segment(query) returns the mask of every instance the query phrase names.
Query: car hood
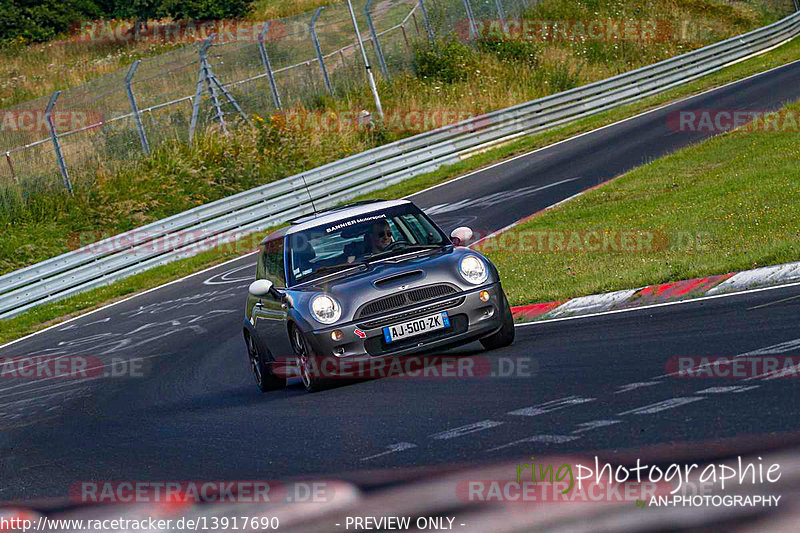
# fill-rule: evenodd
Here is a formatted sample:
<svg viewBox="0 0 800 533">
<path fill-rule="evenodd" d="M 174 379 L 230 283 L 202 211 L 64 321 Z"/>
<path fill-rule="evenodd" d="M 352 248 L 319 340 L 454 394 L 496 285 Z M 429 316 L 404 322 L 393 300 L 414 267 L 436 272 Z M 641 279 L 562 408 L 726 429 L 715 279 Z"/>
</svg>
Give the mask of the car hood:
<svg viewBox="0 0 800 533">
<path fill-rule="evenodd" d="M 477 286 L 467 283 L 458 272 L 460 260 L 466 255 L 475 255 L 483 259 L 490 273 L 486 284 L 497 281 L 496 271 L 489 261 L 480 254 L 469 249 L 448 247 L 433 253 L 427 253 L 408 259 L 393 258 L 369 264 L 366 270 L 358 271 L 343 277 L 326 279 L 290 290 L 294 305 L 300 312 L 307 312 L 311 298 L 322 293 L 332 296 L 342 305 L 342 317 L 338 323 L 343 323 L 353 320 L 354 312 L 367 302 L 402 291 L 424 286 L 443 283 L 455 286 L 460 290 L 472 290 Z"/>
</svg>

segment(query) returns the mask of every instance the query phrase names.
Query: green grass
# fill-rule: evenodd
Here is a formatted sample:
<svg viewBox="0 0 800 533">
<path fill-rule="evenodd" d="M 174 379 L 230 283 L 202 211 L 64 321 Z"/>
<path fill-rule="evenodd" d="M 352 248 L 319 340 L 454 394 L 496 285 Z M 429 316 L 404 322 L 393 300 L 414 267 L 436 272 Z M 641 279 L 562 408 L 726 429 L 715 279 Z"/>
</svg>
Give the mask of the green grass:
<svg viewBox="0 0 800 533">
<path fill-rule="evenodd" d="M 479 245 L 501 272 L 510 301 L 514 304 L 558 300 L 664 282 L 725 273 L 800 260 L 800 211 L 797 201 L 800 195 L 800 149 L 795 131 L 736 131 L 716 137 L 640 167 L 559 207 L 555 208 Z M 563 251 L 569 239 L 565 237 L 563 245 L 550 242 L 550 236 L 584 236 L 586 231 L 605 232 L 653 232 L 655 245 L 634 251 L 610 250 L 588 251 L 576 240 L 571 251 Z M 800 104 L 795 103 L 784 108 L 798 117 Z M 590 246 L 597 247 L 598 240 L 589 240 Z"/>
<path fill-rule="evenodd" d="M 682 97 L 787 63 L 800 57 L 800 40 L 795 40 L 779 48 L 761 56 L 740 63 L 687 85 L 643 101 L 580 120 L 574 123 L 524 138 L 507 145 L 474 156 L 459 163 L 407 181 L 386 190 L 367 195 L 361 198 L 398 198 L 451 179 L 508 157 L 550 144 L 636 114 Z M 0 332 L 0 343 L 15 339 L 82 312 L 98 307 L 112 301 L 159 285 L 234 257 L 253 247 L 253 240 L 249 240 L 232 250 L 228 247 L 213 250 L 191 258 L 153 269 L 110 286 L 81 294 L 58 302 L 43 305 L 18 317 L 2 321 Z M 589 289 L 590 283 L 578 290 L 577 286 L 556 296 L 556 291 L 539 290 L 534 296 L 515 289 L 510 292 L 515 304 L 573 296 L 585 291 L 607 290 L 602 288 Z M 687 270 L 676 270 L 676 279 L 693 275 Z M 785 255 L 775 255 L 773 263 L 789 260 Z M 650 281 L 656 282 L 665 280 L 666 273 L 659 273 L 659 278 Z M 502 270 L 506 279 L 515 275 Z M 188 172 L 193 170 L 188 160 L 185 164 Z M 775 134 L 768 134 L 766 141 L 770 141 Z M 653 226 L 641 226 L 635 229 L 647 229 Z M 563 261 L 565 256 L 561 255 L 554 259 Z M 627 287 L 641 285 L 647 282 L 639 282 Z M 715 273 L 710 270 L 696 275 Z M 714 142 L 733 137 L 728 135 Z M 568 263 L 561 267 L 567 272 Z M 584 198 L 594 197 L 592 192 Z M 572 206 L 565 203 L 565 209 Z"/>
</svg>

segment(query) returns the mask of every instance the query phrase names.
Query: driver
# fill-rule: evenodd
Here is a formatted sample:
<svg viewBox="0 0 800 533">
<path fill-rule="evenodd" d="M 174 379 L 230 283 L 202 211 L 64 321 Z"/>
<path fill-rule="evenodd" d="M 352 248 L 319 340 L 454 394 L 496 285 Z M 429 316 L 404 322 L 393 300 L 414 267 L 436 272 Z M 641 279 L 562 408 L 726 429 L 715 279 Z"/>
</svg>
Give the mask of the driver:
<svg viewBox="0 0 800 533">
<path fill-rule="evenodd" d="M 385 251 L 394 241 L 393 235 L 390 227 L 388 221 L 382 220 L 372 224 L 368 242 L 371 247 L 371 253 L 375 254 Z"/>
<path fill-rule="evenodd" d="M 384 251 L 395 241 L 388 221 L 384 220 L 380 220 L 373 223 L 370 227 L 368 232 L 364 234 L 363 241 L 352 243 L 345 247 L 344 255 L 347 257 L 347 263 L 353 263 L 359 255 L 376 254 Z"/>
</svg>

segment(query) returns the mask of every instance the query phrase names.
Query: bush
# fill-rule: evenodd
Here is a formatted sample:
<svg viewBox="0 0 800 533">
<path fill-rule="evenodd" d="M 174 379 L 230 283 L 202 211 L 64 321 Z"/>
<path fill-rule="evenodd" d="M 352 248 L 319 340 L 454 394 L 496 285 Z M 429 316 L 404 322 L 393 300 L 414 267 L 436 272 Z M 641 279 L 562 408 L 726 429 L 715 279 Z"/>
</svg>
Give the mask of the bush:
<svg viewBox="0 0 800 533">
<path fill-rule="evenodd" d="M 547 83 L 553 92 L 560 92 L 568 90 L 578 86 L 580 82 L 580 67 L 574 71 L 568 65 L 563 63 L 557 63 L 547 75 Z"/>
<path fill-rule="evenodd" d="M 539 50 L 537 45 L 533 42 L 518 40 L 507 40 L 496 38 L 478 40 L 478 49 L 483 52 L 493 54 L 503 61 L 523 63 L 532 66 L 536 66 L 538 62 L 538 56 Z"/>
<path fill-rule="evenodd" d="M 449 39 L 436 47 L 422 46 L 415 49 L 413 67 L 417 78 L 438 81 L 445 83 L 453 83 L 465 80 L 471 71 L 475 70 L 476 61 L 474 53 L 468 46 L 455 39 Z"/>
<path fill-rule="evenodd" d="M 252 0 L 165 0 L 163 4 L 165 10 L 168 15 L 177 20 L 209 20 L 232 19 L 241 18 L 249 11 Z"/>
<path fill-rule="evenodd" d="M 103 8 L 96 2 L 92 0 L 0 0 L 0 44 L 7 44 L 17 42 L 44 42 L 64 33 L 75 23 L 81 20 L 101 18 L 104 14 Z"/>
</svg>

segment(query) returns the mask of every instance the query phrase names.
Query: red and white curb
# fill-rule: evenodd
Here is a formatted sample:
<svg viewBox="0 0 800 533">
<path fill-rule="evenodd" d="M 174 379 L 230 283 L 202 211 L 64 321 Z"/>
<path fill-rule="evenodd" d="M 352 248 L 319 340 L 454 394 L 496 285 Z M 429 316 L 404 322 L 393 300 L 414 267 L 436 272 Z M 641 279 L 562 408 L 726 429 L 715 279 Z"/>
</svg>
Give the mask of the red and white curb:
<svg viewBox="0 0 800 533">
<path fill-rule="evenodd" d="M 752 289 L 786 284 L 800 280 L 800 262 L 760 268 L 736 273 L 731 273 L 666 283 L 638 288 L 576 298 L 565 301 L 546 302 L 512 307 L 514 318 L 519 321 L 536 321 L 584 315 L 640 307 L 701 297 L 742 291 Z"/>
</svg>

